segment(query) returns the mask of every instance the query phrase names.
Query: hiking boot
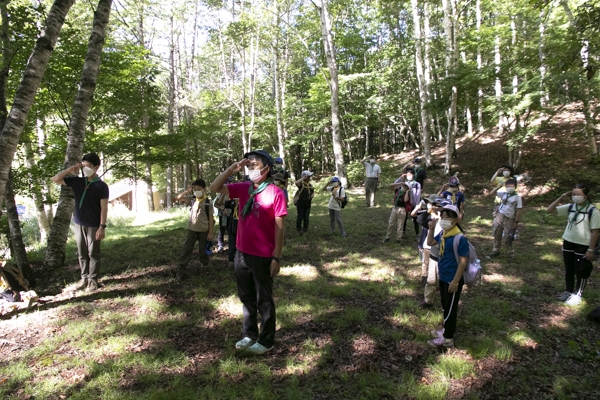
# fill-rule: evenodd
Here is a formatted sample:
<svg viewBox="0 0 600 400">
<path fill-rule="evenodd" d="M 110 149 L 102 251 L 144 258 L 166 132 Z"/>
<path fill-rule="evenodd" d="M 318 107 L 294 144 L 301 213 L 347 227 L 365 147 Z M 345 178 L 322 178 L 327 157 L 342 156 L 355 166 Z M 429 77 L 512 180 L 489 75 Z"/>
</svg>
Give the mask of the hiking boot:
<svg viewBox="0 0 600 400">
<path fill-rule="evenodd" d="M 572 294 L 565 302 L 566 305 L 572 306 L 576 306 L 580 304 L 582 300 L 581 296 L 574 294 Z"/>
<path fill-rule="evenodd" d="M 443 337 L 444 329 L 445 328 L 441 328 L 439 329 L 430 331 L 431 334 L 437 338 L 438 337 Z"/>
<path fill-rule="evenodd" d="M 385 238 L 384 243 L 388 243 L 390 240 L 390 238 Z"/>
<path fill-rule="evenodd" d="M 261 355 L 266 353 L 272 350 L 274 346 L 272 346 L 268 348 L 264 346 L 257 342 L 251 346 L 246 349 L 249 352 L 257 355 Z"/>
<path fill-rule="evenodd" d="M 75 284 L 72 285 L 68 287 L 68 289 L 73 290 L 80 290 L 86 288 L 88 283 L 86 279 L 87 278 L 81 278 L 81 280 Z"/>
<path fill-rule="evenodd" d="M 453 339 L 447 339 L 442 336 L 440 336 L 427 342 L 430 346 L 447 349 L 449 348 L 453 348 L 454 347 L 454 343 Z"/>
<path fill-rule="evenodd" d="M 557 300 L 563 302 L 567 301 L 571 296 L 573 294 L 567 291 L 566 291 L 561 294 L 562 295 L 557 296 Z"/>
<path fill-rule="evenodd" d="M 422 302 L 421 300 L 420 307 L 424 309 L 432 308 L 433 306 L 433 304 L 426 302 L 428 301 L 423 300 Z"/>
<path fill-rule="evenodd" d="M 245 350 L 252 346 L 255 342 L 254 340 L 249 337 L 246 337 L 236 343 L 235 348 L 239 350 Z"/>
<path fill-rule="evenodd" d="M 95 291 L 98 289 L 98 284 L 96 279 L 89 279 L 88 284 L 86 290 L 86 292 L 90 292 Z"/>
</svg>

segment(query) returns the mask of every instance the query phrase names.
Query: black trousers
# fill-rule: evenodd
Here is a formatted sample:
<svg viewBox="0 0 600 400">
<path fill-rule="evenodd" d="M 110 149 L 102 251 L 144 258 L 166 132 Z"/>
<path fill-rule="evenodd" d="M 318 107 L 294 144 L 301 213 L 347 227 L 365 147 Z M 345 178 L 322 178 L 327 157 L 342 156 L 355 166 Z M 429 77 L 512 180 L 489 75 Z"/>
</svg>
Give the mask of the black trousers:
<svg viewBox="0 0 600 400">
<path fill-rule="evenodd" d="M 270 266 L 272 259 L 271 257 L 260 257 L 247 254 L 237 251 L 234 260 L 235 273 L 239 298 L 243 305 L 243 337 L 249 337 L 268 348 L 272 346 L 274 342 L 276 326 L 276 318 L 275 305 L 272 293 L 273 289 L 273 279 L 270 275 Z M 259 333 L 257 312 L 261 314 L 261 325 Z"/>
<path fill-rule="evenodd" d="M 457 291 L 453 293 L 448 293 L 449 283 L 440 280 L 439 284 L 444 320 L 443 327 L 444 325 L 444 337 L 451 340 L 454 336 L 456 330 L 458 305 L 464 282 L 463 278 L 461 276 Z"/>
<path fill-rule="evenodd" d="M 237 222 L 233 223 L 233 220 L 232 223 L 228 224 L 227 230 L 228 232 L 228 261 L 234 261 L 236 252 L 236 242 L 237 226 Z"/>
<path fill-rule="evenodd" d="M 415 233 L 415 235 L 419 236 L 419 224 L 417 223 L 417 219 L 414 217 L 410 217 L 408 214 L 407 217 L 404 222 L 403 231 L 405 233 L 406 233 L 406 229 L 407 221 L 410 219 L 412 219 L 414 227 Z"/>
<path fill-rule="evenodd" d="M 297 216 L 296 227 L 297 231 L 301 231 L 302 227 L 302 222 L 303 224 L 303 231 L 306 232 L 308 231 L 309 221 L 309 219 L 311 207 L 303 207 L 297 206 Z"/>
<path fill-rule="evenodd" d="M 581 296 L 585 287 L 587 279 L 590 275 L 593 269 L 593 265 L 591 261 L 588 260 L 584 257 L 589 246 L 574 243 L 564 240 L 562 249 L 565 268 L 565 273 L 566 291 L 577 294 Z M 575 286 L 575 278 L 577 278 L 577 283 Z"/>
</svg>

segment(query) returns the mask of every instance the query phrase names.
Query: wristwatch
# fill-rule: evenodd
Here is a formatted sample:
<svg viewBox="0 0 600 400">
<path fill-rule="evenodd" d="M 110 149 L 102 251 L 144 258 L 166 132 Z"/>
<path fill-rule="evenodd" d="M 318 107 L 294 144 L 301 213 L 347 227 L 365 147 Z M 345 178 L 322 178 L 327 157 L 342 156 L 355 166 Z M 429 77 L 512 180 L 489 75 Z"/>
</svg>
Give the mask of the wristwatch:
<svg viewBox="0 0 600 400">
<path fill-rule="evenodd" d="M 277 263 L 281 263 L 279 258 L 274 256 L 273 255 L 272 260 L 275 260 Z"/>
<path fill-rule="evenodd" d="M 107 227 L 107 225 L 105 224 L 100 224 L 99 228 L 100 227 L 106 229 Z"/>
</svg>

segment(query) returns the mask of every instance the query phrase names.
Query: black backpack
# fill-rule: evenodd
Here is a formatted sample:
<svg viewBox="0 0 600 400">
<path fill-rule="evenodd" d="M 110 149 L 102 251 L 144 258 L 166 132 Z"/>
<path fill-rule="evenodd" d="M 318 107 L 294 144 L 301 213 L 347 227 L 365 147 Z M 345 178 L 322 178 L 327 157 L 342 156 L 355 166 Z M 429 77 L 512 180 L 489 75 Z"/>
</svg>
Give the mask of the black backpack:
<svg viewBox="0 0 600 400">
<path fill-rule="evenodd" d="M 340 204 L 340 205 L 343 210 L 348 203 L 348 199 L 345 189 L 344 191 L 344 196 Z M 340 187 L 340 193 L 343 188 L 344 187 Z"/>
</svg>

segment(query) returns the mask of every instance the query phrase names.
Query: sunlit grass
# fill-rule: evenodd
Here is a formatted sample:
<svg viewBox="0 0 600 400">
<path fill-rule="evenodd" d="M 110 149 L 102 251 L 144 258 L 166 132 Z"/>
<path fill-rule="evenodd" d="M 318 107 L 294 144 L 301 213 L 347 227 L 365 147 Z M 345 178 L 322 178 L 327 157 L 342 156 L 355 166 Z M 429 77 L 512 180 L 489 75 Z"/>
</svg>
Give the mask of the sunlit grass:
<svg viewBox="0 0 600 400">
<path fill-rule="evenodd" d="M 460 379 L 472 373 L 474 368 L 472 363 L 468 360 L 466 360 L 458 355 L 450 354 L 443 354 L 438 357 L 435 363 L 430 364 L 430 367 L 434 375 L 435 375 L 442 381 L 453 379 Z"/>
</svg>

